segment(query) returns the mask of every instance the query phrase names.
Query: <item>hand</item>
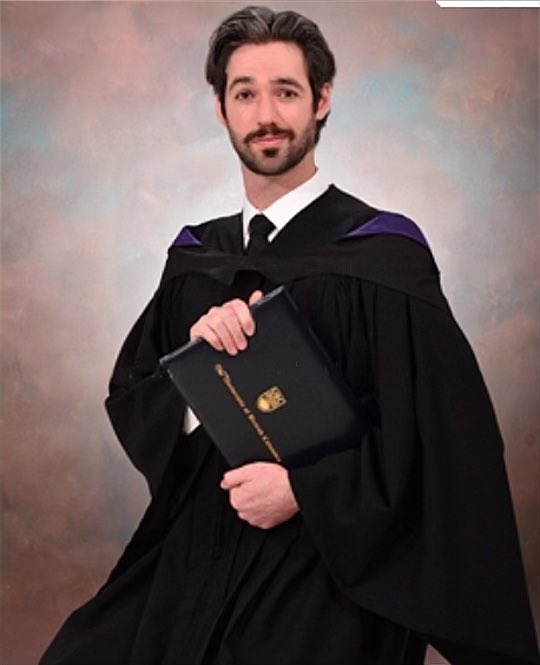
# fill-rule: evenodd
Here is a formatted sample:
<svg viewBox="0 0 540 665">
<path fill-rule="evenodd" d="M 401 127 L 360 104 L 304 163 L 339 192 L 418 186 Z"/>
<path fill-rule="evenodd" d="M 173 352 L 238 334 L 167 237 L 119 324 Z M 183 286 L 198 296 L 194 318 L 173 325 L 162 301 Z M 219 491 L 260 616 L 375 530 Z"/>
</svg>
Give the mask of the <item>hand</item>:
<svg viewBox="0 0 540 665">
<path fill-rule="evenodd" d="M 239 299 L 229 301 L 220 306 L 213 307 L 190 328 L 190 339 L 202 338 L 218 351 L 225 351 L 229 354 L 235 356 L 238 352 L 247 349 L 247 338 L 255 334 L 255 324 L 249 307 L 259 301 L 264 294 L 258 290 L 252 293 L 247 303 Z"/>
<path fill-rule="evenodd" d="M 221 488 L 229 491 L 229 500 L 239 517 L 251 525 L 264 529 L 270 529 L 288 520 L 300 510 L 291 488 L 287 469 L 277 463 L 257 462 L 248 464 L 225 473 L 221 482 Z"/>
</svg>

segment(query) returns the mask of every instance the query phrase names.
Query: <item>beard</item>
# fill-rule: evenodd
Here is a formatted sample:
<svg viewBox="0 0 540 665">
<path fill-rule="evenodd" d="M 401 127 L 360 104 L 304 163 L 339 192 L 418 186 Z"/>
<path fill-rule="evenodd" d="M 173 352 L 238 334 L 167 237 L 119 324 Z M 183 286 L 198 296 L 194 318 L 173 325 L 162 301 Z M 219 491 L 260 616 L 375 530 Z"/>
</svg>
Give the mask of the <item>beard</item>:
<svg viewBox="0 0 540 665">
<path fill-rule="evenodd" d="M 298 165 L 315 146 L 316 122 L 314 116 L 301 134 L 297 136 L 292 130 L 282 129 L 273 123 L 262 127 L 242 138 L 232 130 L 229 124 L 226 125 L 233 148 L 246 168 L 257 175 L 276 176 L 285 173 Z M 287 136 L 288 144 L 282 146 L 263 148 L 259 154 L 252 149 L 251 142 L 255 139 L 270 135 Z"/>
</svg>

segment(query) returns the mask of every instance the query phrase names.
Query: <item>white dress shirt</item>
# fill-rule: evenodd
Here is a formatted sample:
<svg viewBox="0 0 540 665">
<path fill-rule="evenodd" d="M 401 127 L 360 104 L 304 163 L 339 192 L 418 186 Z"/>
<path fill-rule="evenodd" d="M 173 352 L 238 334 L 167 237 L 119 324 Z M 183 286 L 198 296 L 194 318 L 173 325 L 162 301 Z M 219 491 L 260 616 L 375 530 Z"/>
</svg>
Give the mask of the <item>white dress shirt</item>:
<svg viewBox="0 0 540 665">
<path fill-rule="evenodd" d="M 327 190 L 330 183 L 318 171 L 309 179 L 294 189 L 285 194 L 265 209 L 259 211 L 245 196 L 242 208 L 243 240 L 245 248 L 249 240 L 249 224 L 252 218 L 258 214 L 264 214 L 276 227 L 267 238 L 271 243 L 281 230 L 285 227 L 288 222 Z M 187 406 L 184 421 L 184 432 L 189 435 L 200 423 L 191 409 Z"/>
<path fill-rule="evenodd" d="M 252 205 L 250 201 L 245 196 L 242 211 L 242 215 L 244 246 L 246 247 L 249 240 L 249 224 L 252 218 L 258 214 L 262 214 L 272 222 L 276 228 L 267 238 L 271 242 L 290 220 L 327 190 L 330 183 L 321 174 L 319 170 L 312 177 L 294 189 L 288 192 L 265 209 L 261 210 Z"/>
</svg>

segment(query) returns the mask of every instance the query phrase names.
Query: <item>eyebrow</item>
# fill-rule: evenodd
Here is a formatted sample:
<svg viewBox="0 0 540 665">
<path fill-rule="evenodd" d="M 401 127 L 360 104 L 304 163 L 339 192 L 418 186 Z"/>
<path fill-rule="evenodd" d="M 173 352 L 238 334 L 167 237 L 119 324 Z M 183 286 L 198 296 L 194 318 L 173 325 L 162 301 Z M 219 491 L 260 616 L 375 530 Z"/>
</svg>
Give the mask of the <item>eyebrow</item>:
<svg viewBox="0 0 540 665">
<path fill-rule="evenodd" d="M 276 83 L 282 85 L 289 85 L 296 88 L 300 90 L 304 90 L 304 86 L 303 86 L 295 79 L 291 77 L 280 77 L 271 80 L 272 83 Z"/>
<path fill-rule="evenodd" d="M 276 85 L 288 85 L 302 91 L 304 90 L 304 86 L 295 79 L 291 77 L 277 77 L 270 80 L 271 84 Z M 252 77 L 248 76 L 240 76 L 235 78 L 234 78 L 228 88 L 230 92 L 234 87 L 238 85 L 249 84 L 254 84 L 256 80 Z"/>
</svg>

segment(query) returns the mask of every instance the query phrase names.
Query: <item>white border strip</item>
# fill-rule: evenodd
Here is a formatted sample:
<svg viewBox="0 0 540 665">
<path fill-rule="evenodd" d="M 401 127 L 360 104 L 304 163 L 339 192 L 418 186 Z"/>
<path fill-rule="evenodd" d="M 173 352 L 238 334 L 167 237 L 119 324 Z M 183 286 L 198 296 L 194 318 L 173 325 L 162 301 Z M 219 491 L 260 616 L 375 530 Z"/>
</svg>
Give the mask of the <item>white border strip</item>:
<svg viewBox="0 0 540 665">
<path fill-rule="evenodd" d="M 447 8 L 489 8 L 540 8 L 540 0 L 435 0 L 440 7 Z"/>
</svg>

